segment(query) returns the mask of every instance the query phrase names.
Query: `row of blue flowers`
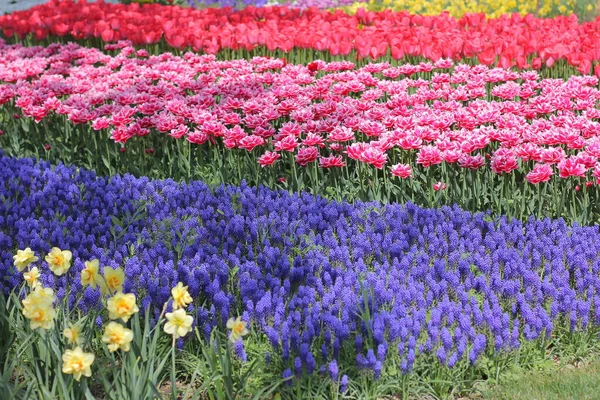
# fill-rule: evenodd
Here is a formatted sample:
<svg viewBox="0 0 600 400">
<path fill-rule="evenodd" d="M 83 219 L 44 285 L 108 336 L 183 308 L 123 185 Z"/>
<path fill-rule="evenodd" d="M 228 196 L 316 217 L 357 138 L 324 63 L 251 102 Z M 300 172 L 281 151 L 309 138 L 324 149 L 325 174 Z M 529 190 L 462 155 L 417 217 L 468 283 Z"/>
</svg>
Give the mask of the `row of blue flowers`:
<svg viewBox="0 0 600 400">
<path fill-rule="evenodd" d="M 18 248 L 31 247 L 37 254 L 45 254 L 54 246 L 73 251 L 74 265 L 64 277 L 44 273 L 43 283 L 86 310 L 99 304 L 99 291 L 81 286 L 78 275 L 87 260 L 98 258 L 102 266 L 124 267 L 126 279 L 124 291 L 136 293 L 143 308 L 158 314 L 176 282 L 185 282 L 196 302 L 189 308 L 201 332 L 207 335 L 231 316 L 242 315 L 254 332 L 260 332 L 296 374 L 311 373 L 325 365 L 335 365 L 343 356 L 356 360 L 356 366 L 379 374 L 387 358 L 394 352 L 405 372 L 411 369 L 420 354 L 427 353 L 450 367 L 463 360 L 473 362 L 485 352 L 516 349 L 525 341 L 550 336 L 559 324 L 574 332 L 600 326 L 600 233 L 597 227 L 568 226 L 561 220 L 497 221 L 484 214 L 473 214 L 456 208 L 426 209 L 409 204 L 339 203 L 304 194 L 298 195 L 262 188 L 223 186 L 211 189 L 201 182 L 179 183 L 169 180 L 152 180 L 131 176 L 97 177 L 93 172 L 40 161 L 7 157 L 0 152 L 0 281 L 5 293 L 21 284 L 21 278 L 12 265 L 12 256 Z"/>
</svg>

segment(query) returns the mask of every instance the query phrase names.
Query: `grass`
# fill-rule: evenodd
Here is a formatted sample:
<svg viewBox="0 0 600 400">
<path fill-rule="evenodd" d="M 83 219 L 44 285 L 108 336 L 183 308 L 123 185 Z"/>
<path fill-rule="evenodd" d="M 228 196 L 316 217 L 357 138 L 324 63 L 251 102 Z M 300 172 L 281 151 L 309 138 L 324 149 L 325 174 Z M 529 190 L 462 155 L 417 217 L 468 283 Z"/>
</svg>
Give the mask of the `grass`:
<svg viewBox="0 0 600 400">
<path fill-rule="evenodd" d="M 513 373 L 497 386 L 482 389 L 479 399 L 500 400 L 600 400 L 600 359 L 597 358 L 576 366 L 562 366 L 557 368 L 538 371 L 518 371 Z"/>
</svg>

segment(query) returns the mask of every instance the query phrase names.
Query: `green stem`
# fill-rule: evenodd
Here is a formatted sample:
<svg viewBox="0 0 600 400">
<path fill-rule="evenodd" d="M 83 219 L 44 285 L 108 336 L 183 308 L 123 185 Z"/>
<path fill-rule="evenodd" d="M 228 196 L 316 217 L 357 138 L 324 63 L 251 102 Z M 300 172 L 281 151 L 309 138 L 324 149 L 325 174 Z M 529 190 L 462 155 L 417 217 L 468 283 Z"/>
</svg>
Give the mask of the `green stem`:
<svg viewBox="0 0 600 400">
<path fill-rule="evenodd" d="M 171 377 L 170 375 L 171 383 L 171 395 L 173 400 L 177 399 L 176 373 L 175 354 L 175 347 L 176 341 L 175 336 L 174 334 L 172 339 L 171 358 Z"/>
</svg>

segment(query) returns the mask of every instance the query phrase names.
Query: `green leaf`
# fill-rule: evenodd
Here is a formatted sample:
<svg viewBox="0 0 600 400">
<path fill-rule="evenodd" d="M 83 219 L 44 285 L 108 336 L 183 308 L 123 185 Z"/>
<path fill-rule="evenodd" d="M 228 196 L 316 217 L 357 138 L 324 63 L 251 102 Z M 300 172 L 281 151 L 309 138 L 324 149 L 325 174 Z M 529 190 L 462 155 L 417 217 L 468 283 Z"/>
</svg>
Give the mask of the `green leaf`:
<svg viewBox="0 0 600 400">
<path fill-rule="evenodd" d="M 115 216 L 111 216 L 111 221 L 113 225 L 113 226 L 117 226 L 122 227 L 123 225 L 122 221 Z"/>
<path fill-rule="evenodd" d="M 111 170 L 111 166 L 109 160 L 105 157 L 103 155 L 102 160 L 102 161 L 105 167 L 109 170 Z"/>
</svg>

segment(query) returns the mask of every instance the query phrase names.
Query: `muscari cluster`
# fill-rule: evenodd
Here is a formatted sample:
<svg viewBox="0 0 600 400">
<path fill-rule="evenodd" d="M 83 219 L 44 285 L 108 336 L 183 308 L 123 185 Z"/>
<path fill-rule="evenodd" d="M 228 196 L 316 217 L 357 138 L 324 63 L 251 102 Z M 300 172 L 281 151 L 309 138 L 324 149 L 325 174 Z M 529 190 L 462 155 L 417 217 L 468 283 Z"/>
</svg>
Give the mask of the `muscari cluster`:
<svg viewBox="0 0 600 400">
<path fill-rule="evenodd" d="M 85 260 L 98 259 L 101 266 L 112 268 L 123 267 L 126 279 L 122 290 L 140 299 L 140 311 L 150 310 L 157 317 L 178 281 L 186 285 L 195 302 L 186 307 L 203 335 L 208 336 L 215 327 L 224 328 L 230 315 L 241 315 L 251 328 L 266 337 L 288 367 L 283 375 L 290 376 L 328 370 L 335 380 L 339 372 L 338 361 L 351 355 L 359 368 L 379 374 L 387 358 L 397 352 L 404 372 L 411 370 L 419 354 L 428 353 L 450 368 L 461 360 L 476 361 L 484 352 L 516 349 L 524 341 L 549 336 L 560 326 L 575 332 L 600 324 L 600 233 L 597 227 L 567 226 L 562 220 L 492 221 L 484 214 L 472 214 L 456 208 L 426 209 L 409 204 L 339 203 L 304 194 L 299 195 L 262 188 L 223 186 L 212 190 L 201 182 L 177 183 L 171 180 L 157 181 L 127 175 L 102 178 L 89 171 L 27 159 L 15 159 L 0 155 L 0 176 L 11 177 L 0 184 L 0 268 L 4 293 L 19 286 L 23 279 L 12 263 L 16 249 L 29 247 L 37 254 L 48 254 L 54 246 L 72 251 L 73 266 L 61 276 L 43 274 L 41 284 L 85 310 L 101 306 L 100 292 L 81 285 L 80 276 Z"/>
</svg>

